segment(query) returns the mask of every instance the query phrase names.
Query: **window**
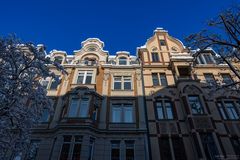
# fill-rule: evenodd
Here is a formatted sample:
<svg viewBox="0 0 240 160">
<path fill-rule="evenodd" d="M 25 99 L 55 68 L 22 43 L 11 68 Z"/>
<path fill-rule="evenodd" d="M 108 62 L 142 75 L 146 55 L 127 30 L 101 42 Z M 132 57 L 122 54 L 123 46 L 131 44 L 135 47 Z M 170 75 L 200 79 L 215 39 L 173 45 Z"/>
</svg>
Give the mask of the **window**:
<svg viewBox="0 0 240 160">
<path fill-rule="evenodd" d="M 159 84 L 158 74 L 156 73 L 152 73 L 152 76 L 153 86 L 158 86 Z"/>
<path fill-rule="evenodd" d="M 89 105 L 89 99 L 87 98 L 82 98 L 81 100 L 77 98 L 72 98 L 71 101 L 68 113 L 68 117 L 80 117 L 85 118 L 83 117 L 88 117 Z"/>
<path fill-rule="evenodd" d="M 160 73 L 160 81 L 162 86 L 167 86 L 168 84 L 167 83 L 166 74 L 164 73 Z"/>
<path fill-rule="evenodd" d="M 165 40 L 160 40 L 160 45 L 162 46 L 166 46 L 166 44 Z"/>
<path fill-rule="evenodd" d="M 166 75 L 165 73 L 152 73 L 152 76 L 153 86 L 159 86 L 157 85 L 167 86 L 168 85 Z"/>
<path fill-rule="evenodd" d="M 60 82 L 60 76 L 56 76 L 55 80 L 54 77 L 51 82 L 50 89 L 51 90 L 56 90 Z"/>
<path fill-rule="evenodd" d="M 49 121 L 50 113 L 49 115 L 49 110 L 46 108 L 44 108 L 40 119 L 40 122 L 48 122 Z"/>
<path fill-rule="evenodd" d="M 89 149 L 89 153 L 88 160 L 92 160 L 93 156 L 94 148 L 94 143 L 95 139 L 91 137 L 90 138 L 90 142 Z"/>
<path fill-rule="evenodd" d="M 206 82 L 207 83 L 209 83 L 207 84 L 211 86 L 216 84 L 214 77 L 212 73 L 205 73 L 204 75 Z"/>
<path fill-rule="evenodd" d="M 157 52 L 153 52 L 151 53 L 152 57 L 152 61 L 155 62 L 159 62 L 159 56 Z"/>
<path fill-rule="evenodd" d="M 97 62 L 95 58 L 90 58 L 86 57 L 83 61 L 84 64 L 88 66 L 92 66 L 96 65 L 96 61 Z"/>
<path fill-rule="evenodd" d="M 174 154 L 175 160 L 185 160 L 187 159 L 184 145 L 182 138 L 178 137 L 172 137 L 172 143 Z"/>
<path fill-rule="evenodd" d="M 200 136 L 203 148 L 207 159 L 211 160 L 215 160 L 216 158 L 219 154 L 215 143 L 213 137 L 211 133 L 200 133 Z"/>
<path fill-rule="evenodd" d="M 178 67 L 178 70 L 180 78 L 184 78 L 188 79 L 191 78 L 191 74 L 190 69 L 189 67 Z"/>
<path fill-rule="evenodd" d="M 69 151 L 70 151 L 71 140 L 72 136 L 63 136 L 64 140 L 63 144 L 61 149 L 60 160 L 68 160 Z"/>
<path fill-rule="evenodd" d="M 80 160 L 81 149 L 82 137 L 83 136 L 74 136 L 74 145 L 73 143 L 74 146 L 73 147 L 72 160 Z"/>
<path fill-rule="evenodd" d="M 121 57 L 117 60 L 119 60 L 119 65 L 127 65 L 127 58 L 123 57 Z"/>
<path fill-rule="evenodd" d="M 112 122 L 115 123 L 133 123 L 133 105 L 129 103 L 115 103 L 113 104 L 112 105 Z"/>
<path fill-rule="evenodd" d="M 38 140 L 31 140 L 31 141 L 30 145 L 28 149 L 29 149 L 27 153 L 26 160 L 36 160 L 37 158 L 37 154 L 39 147 L 40 141 Z"/>
<path fill-rule="evenodd" d="M 214 63 L 213 58 L 211 54 L 203 54 L 203 56 L 207 64 L 213 64 Z"/>
<path fill-rule="evenodd" d="M 62 63 L 63 59 L 64 58 L 60 56 L 56 56 L 55 58 L 54 56 L 54 62 L 60 64 Z"/>
<path fill-rule="evenodd" d="M 171 160 L 172 158 L 170 146 L 169 139 L 170 138 L 164 137 L 160 138 L 159 139 L 159 143 L 160 153 L 161 159 Z"/>
<path fill-rule="evenodd" d="M 199 96 L 188 96 L 189 105 L 190 105 L 192 112 L 192 114 L 204 114 L 204 112 L 202 104 L 201 104 Z"/>
<path fill-rule="evenodd" d="M 111 160 L 120 160 L 120 141 L 118 141 L 114 140 L 116 141 L 111 141 Z"/>
<path fill-rule="evenodd" d="M 93 73 L 92 71 L 80 71 L 77 79 L 77 84 L 91 84 L 92 83 L 92 79 Z"/>
<path fill-rule="evenodd" d="M 235 154 L 238 156 L 240 156 L 240 148 L 239 150 L 240 146 L 240 139 L 239 141 L 238 137 L 232 137 L 231 139 L 232 145 L 235 151 Z"/>
<path fill-rule="evenodd" d="M 81 148 L 82 140 L 82 136 L 77 135 L 73 136 L 69 135 L 64 135 L 63 138 L 63 143 L 60 155 L 60 160 L 68 160 L 70 159 L 75 160 L 79 160 L 81 155 Z M 72 149 L 72 154 L 70 154 L 70 153 Z"/>
<path fill-rule="evenodd" d="M 233 81 L 230 75 L 231 74 L 221 74 L 222 76 L 222 80 L 223 78 L 222 82 L 225 84 L 229 84 L 233 83 Z"/>
<path fill-rule="evenodd" d="M 46 89 L 48 89 L 49 81 L 50 80 L 42 80 L 41 82 L 42 86 Z"/>
<path fill-rule="evenodd" d="M 114 90 L 131 90 L 132 88 L 132 84 L 131 77 L 129 76 L 115 76 L 114 79 Z"/>
<path fill-rule="evenodd" d="M 126 149 L 126 160 L 134 160 L 134 141 L 132 140 L 127 140 L 125 141 Z"/>
<path fill-rule="evenodd" d="M 211 53 L 204 53 L 200 54 L 197 58 L 199 64 L 214 64 L 215 62 L 215 61 Z"/>
<path fill-rule="evenodd" d="M 164 99 L 162 100 L 158 100 L 156 103 L 157 117 L 159 120 L 164 119 L 172 119 L 174 118 L 173 113 L 173 107 L 171 101 L 167 100 L 169 99 Z"/>
<path fill-rule="evenodd" d="M 236 107 L 234 104 L 234 101 L 226 101 L 220 102 L 221 101 L 217 102 L 217 106 L 219 110 L 221 117 L 226 120 L 227 119 L 234 120 L 239 119 L 239 116 L 237 112 Z"/>
</svg>

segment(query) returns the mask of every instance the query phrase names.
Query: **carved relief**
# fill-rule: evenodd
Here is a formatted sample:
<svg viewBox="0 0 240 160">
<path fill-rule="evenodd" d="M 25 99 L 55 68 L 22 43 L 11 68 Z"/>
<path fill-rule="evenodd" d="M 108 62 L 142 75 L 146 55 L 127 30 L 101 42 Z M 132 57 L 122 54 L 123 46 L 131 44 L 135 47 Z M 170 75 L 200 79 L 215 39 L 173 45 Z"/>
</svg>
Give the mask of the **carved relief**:
<svg viewBox="0 0 240 160">
<path fill-rule="evenodd" d="M 200 89 L 193 85 L 188 85 L 184 87 L 183 92 L 183 93 L 192 94 L 201 94 L 202 93 Z"/>
<path fill-rule="evenodd" d="M 141 76 L 141 70 L 137 69 L 139 70 L 136 70 L 136 78 L 139 82 L 140 81 L 142 77 Z"/>
</svg>

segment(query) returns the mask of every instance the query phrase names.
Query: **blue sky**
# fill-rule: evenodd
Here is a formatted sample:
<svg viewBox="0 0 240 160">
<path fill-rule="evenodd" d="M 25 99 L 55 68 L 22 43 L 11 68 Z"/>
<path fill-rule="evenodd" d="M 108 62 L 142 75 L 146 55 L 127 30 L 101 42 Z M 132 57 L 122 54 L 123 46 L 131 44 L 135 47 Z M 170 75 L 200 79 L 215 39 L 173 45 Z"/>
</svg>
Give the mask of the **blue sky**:
<svg viewBox="0 0 240 160">
<path fill-rule="evenodd" d="M 24 41 L 45 44 L 48 52 L 53 49 L 64 50 L 71 54 L 75 50 L 80 49 L 82 41 L 90 37 L 96 37 L 105 42 L 105 50 L 109 50 L 110 54 L 115 54 L 116 51 L 123 50 L 129 51 L 134 55 L 136 51 L 136 47 L 143 45 L 149 37 L 153 35 L 153 30 L 157 27 L 162 27 L 167 30 L 173 36 L 181 40 L 188 35 L 199 31 L 204 28 L 206 21 L 216 16 L 221 11 L 233 4 L 239 3 L 239 0 L 144 0 L 85 0 L 26 0 L 6 0 L 1 2 L 0 7 L 0 15 L 1 19 L 0 28 L 0 36 L 5 36 L 11 33 L 15 33 L 18 37 Z"/>
</svg>

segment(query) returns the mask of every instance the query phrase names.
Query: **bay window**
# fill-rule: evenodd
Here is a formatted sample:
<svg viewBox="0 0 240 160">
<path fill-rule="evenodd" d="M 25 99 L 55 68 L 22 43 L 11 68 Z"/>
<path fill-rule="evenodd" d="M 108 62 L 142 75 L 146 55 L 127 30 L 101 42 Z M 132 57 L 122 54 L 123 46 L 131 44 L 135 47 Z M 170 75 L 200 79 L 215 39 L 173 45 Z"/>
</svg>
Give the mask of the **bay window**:
<svg viewBox="0 0 240 160">
<path fill-rule="evenodd" d="M 89 99 L 87 98 L 77 99 L 79 98 L 72 98 L 70 104 L 68 113 L 68 117 L 80 117 L 85 118 L 83 117 L 88 117 L 89 107 Z"/>
</svg>

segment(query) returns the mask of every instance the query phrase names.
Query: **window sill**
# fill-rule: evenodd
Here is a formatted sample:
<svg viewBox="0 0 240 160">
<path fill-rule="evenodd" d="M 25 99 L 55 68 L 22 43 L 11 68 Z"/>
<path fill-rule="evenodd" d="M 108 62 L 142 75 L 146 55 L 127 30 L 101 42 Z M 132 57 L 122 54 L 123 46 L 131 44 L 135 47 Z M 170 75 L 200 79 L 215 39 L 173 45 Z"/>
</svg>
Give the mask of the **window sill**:
<svg viewBox="0 0 240 160">
<path fill-rule="evenodd" d="M 130 130 L 135 130 L 136 128 L 136 123 L 132 122 L 133 123 L 118 123 L 110 122 L 109 125 L 109 129 L 118 130 L 120 129 L 118 128 Z"/>
</svg>

